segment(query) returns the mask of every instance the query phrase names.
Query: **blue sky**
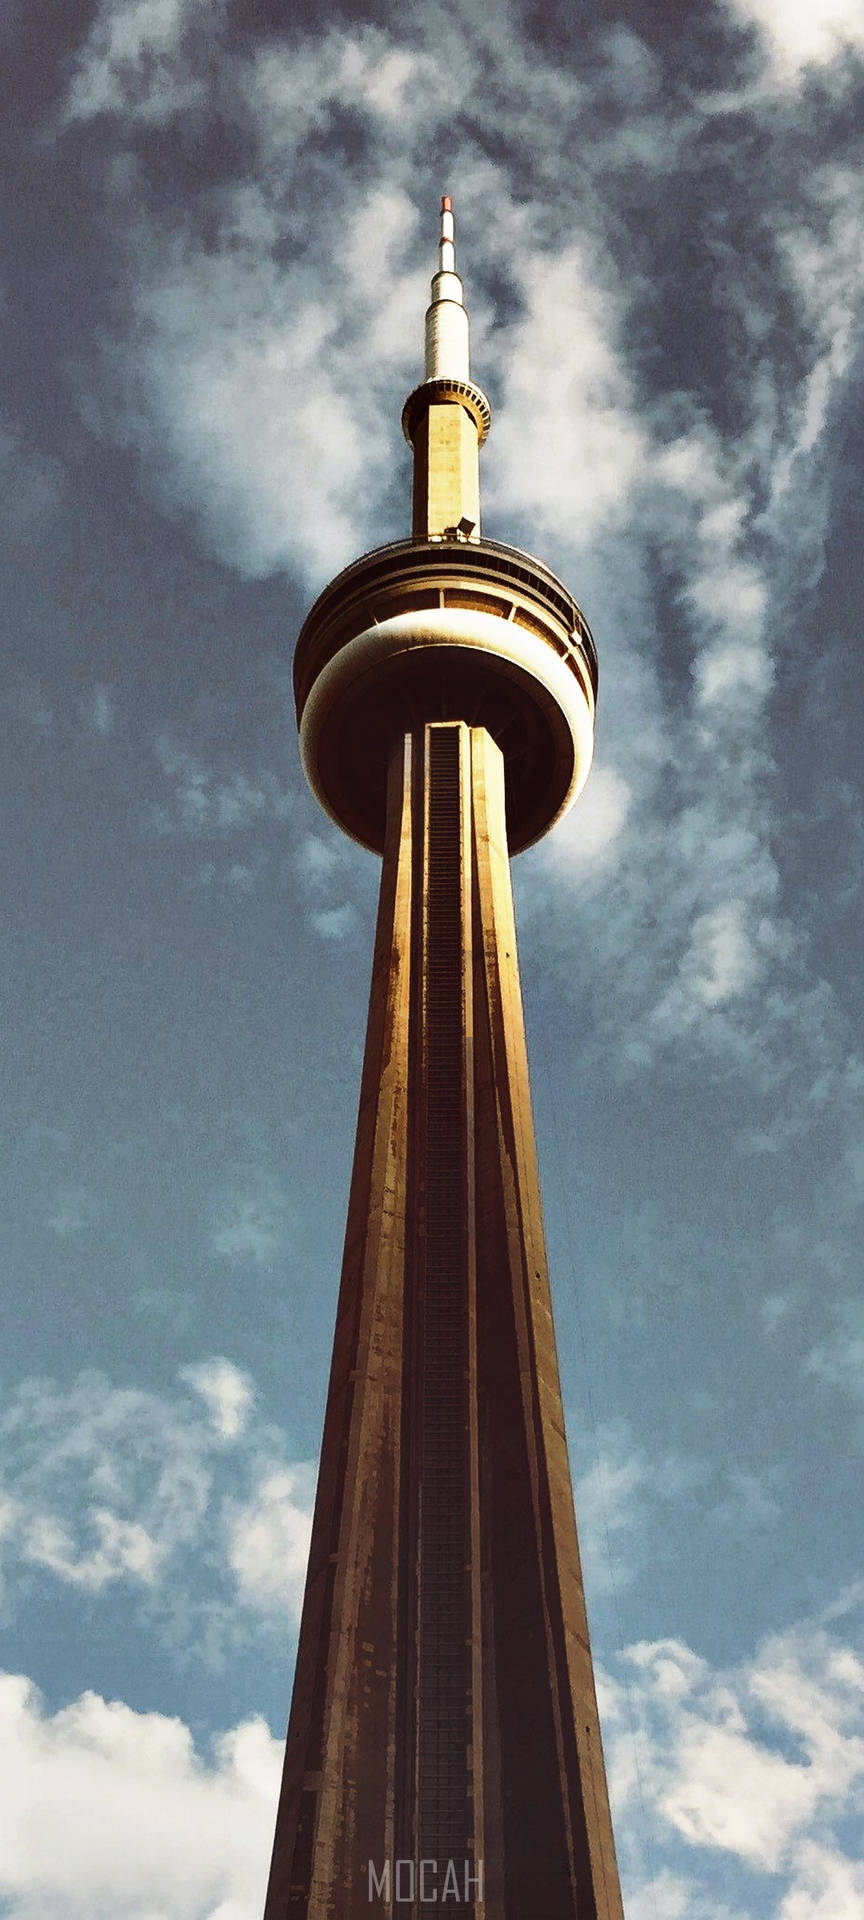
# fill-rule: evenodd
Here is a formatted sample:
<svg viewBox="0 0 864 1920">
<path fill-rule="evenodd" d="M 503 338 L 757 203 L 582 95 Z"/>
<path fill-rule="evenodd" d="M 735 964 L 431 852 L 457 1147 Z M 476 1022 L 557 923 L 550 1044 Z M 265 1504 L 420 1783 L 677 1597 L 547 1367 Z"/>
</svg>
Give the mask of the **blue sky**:
<svg viewBox="0 0 864 1920">
<path fill-rule="evenodd" d="M 417 378 L 440 191 L 454 195 L 476 370 L 494 405 L 483 470 L 484 530 L 542 555 L 582 603 L 597 638 L 602 675 L 595 770 L 574 813 L 513 869 L 561 1360 L 628 1920 L 859 1920 L 864 1910 L 864 1531 L 859 1493 L 864 1414 L 860 687 L 861 111 L 864 17 L 854 0 L 737 0 L 650 7 L 457 3 L 289 10 L 268 0 L 8 0 L 0 26 L 5 247 L 1 269 L 3 1063 L 0 1613 L 0 1911 L 10 1920 L 257 1920 L 266 1878 L 335 1304 L 371 952 L 377 863 L 339 838 L 303 788 L 289 691 L 292 643 L 311 597 L 352 556 L 406 532 L 411 485 L 399 409 Z"/>
</svg>

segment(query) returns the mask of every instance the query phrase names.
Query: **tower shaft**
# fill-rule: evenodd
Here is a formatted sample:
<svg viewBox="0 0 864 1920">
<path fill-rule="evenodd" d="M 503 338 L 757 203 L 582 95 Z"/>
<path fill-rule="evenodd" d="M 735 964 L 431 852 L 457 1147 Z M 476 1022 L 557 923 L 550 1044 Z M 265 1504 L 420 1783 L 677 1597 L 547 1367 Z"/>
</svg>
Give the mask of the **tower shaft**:
<svg viewBox="0 0 864 1920">
<path fill-rule="evenodd" d="M 412 503 L 412 531 L 414 539 L 442 538 L 448 529 L 464 528 L 470 537 L 479 538 L 480 520 L 478 425 L 460 404 L 433 403 L 426 408 L 414 435 L 414 477 Z"/>
<path fill-rule="evenodd" d="M 585 1612 L 548 1283 L 516 952 L 501 753 L 485 729 L 443 721 L 408 734 L 392 753 L 380 902 L 354 1167 L 306 1595 L 265 1920 L 332 1920 L 437 1910 L 445 1889 L 474 1920 L 623 1920 Z"/>
</svg>

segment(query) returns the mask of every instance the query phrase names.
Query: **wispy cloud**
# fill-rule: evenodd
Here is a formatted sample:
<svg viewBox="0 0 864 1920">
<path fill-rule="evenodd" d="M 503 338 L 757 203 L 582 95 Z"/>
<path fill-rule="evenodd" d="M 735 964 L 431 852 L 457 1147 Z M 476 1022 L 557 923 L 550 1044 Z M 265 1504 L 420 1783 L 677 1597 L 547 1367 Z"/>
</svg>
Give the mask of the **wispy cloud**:
<svg viewBox="0 0 864 1920">
<path fill-rule="evenodd" d="M 366 864 L 363 856 L 358 855 L 333 828 L 327 833 L 306 834 L 294 855 L 294 866 L 301 889 L 306 899 L 306 916 L 308 924 L 319 937 L 329 941 L 343 941 L 353 934 L 361 922 L 354 899 L 344 897 L 353 890 L 361 864 Z"/>
<path fill-rule="evenodd" d="M 101 738 L 106 738 L 114 731 L 116 715 L 114 702 L 110 689 L 101 683 L 97 683 L 82 703 L 82 713 L 85 724 L 92 733 Z"/>
<path fill-rule="evenodd" d="M 177 114 L 193 108 L 206 89 L 192 58 L 197 9 L 192 0 L 102 0 L 84 47 L 78 57 L 66 107 L 66 122 L 86 121 L 100 114 L 120 114 L 156 125 L 170 121 Z M 210 31 L 220 23 L 224 10 L 221 0 L 216 0 L 210 18 Z"/>
<path fill-rule="evenodd" d="M 864 1307 L 857 1289 L 854 1296 L 829 1301 L 828 1310 L 830 1325 L 812 1347 L 805 1360 L 806 1370 L 827 1385 L 850 1395 L 853 1401 L 864 1403 Z"/>
<path fill-rule="evenodd" d="M 776 1468 L 719 1466 L 706 1456 L 668 1451 L 657 1457 L 635 1442 L 625 1423 L 606 1423 L 597 1430 L 594 1461 L 577 1479 L 574 1494 L 582 1553 L 590 1595 L 618 1597 L 640 1574 L 658 1530 L 670 1516 L 685 1518 L 691 1531 L 735 1529 L 739 1536 L 753 1526 L 762 1529 L 776 1522 L 780 1512 L 774 1490 L 780 1476 Z"/>
<path fill-rule="evenodd" d="M 262 1269 L 270 1268 L 289 1243 L 292 1212 L 289 1198 L 275 1178 L 263 1168 L 250 1168 L 233 1174 L 213 1196 L 209 1240 L 210 1251 L 218 1258 L 233 1266 L 242 1266 L 245 1262 Z"/>
<path fill-rule="evenodd" d="M 8 1603 L 14 1610 L 20 1591 L 39 1574 L 96 1596 L 121 1584 L 138 1599 L 144 1614 L 168 1640 L 200 1637 L 207 1658 L 219 1658 L 227 1641 L 242 1639 L 261 1617 L 298 1618 L 314 1489 L 314 1471 L 286 1461 L 283 1437 L 256 1414 L 254 1385 L 229 1359 L 219 1355 L 180 1370 L 188 1393 L 163 1394 L 113 1387 L 98 1374 L 85 1375 L 67 1392 L 40 1381 L 25 1382 L 10 1399 L 2 1419 L 4 1543 Z M 291 1545 L 280 1574 L 279 1551 Z"/>
<path fill-rule="evenodd" d="M 101 1197 L 82 1181 L 62 1181 L 55 1187 L 48 1216 L 48 1224 L 52 1233 L 61 1241 L 70 1240 L 93 1229 L 103 1219 L 105 1210 Z"/>
<path fill-rule="evenodd" d="M 181 1370 L 181 1378 L 201 1396 L 221 1437 L 226 1440 L 235 1440 L 242 1434 L 247 1425 L 255 1400 L 254 1389 L 249 1379 L 232 1362 L 220 1356 Z"/>
<path fill-rule="evenodd" d="M 239 767 L 216 768 L 207 764 L 191 749 L 166 736 L 161 736 L 156 743 L 156 754 L 161 771 L 173 791 L 170 805 L 157 808 L 152 820 L 158 831 L 179 833 L 190 836 L 226 835 L 242 831 L 263 820 L 283 821 L 290 816 L 293 797 L 272 772 L 266 771 L 251 774 Z"/>
</svg>

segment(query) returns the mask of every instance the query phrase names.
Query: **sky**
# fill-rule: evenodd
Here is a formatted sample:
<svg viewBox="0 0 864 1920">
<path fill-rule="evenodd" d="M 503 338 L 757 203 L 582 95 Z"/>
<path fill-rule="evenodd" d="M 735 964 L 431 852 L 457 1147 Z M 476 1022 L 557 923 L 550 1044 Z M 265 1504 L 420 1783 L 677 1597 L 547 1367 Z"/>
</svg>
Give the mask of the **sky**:
<svg viewBox="0 0 864 1920">
<path fill-rule="evenodd" d="M 290 686 L 292 643 L 314 594 L 353 556 L 408 532 L 411 478 L 399 411 L 418 377 L 440 193 L 453 195 L 477 377 L 494 407 L 483 463 L 484 531 L 542 556 L 584 606 L 601 658 L 596 764 L 577 808 L 514 868 L 536 1116 L 566 1410 L 627 1920 L 860 1920 L 864 1912 L 864 1525 L 859 1494 L 864 1421 L 860 627 L 864 566 L 858 474 L 864 431 L 860 272 L 863 21 L 860 0 L 373 1 L 367 9 L 271 0 L 6 0 L 0 19 L 3 250 L 0 266 L 2 1069 L 0 1416 L 0 1911 L 6 1920 L 259 1920 L 268 1867 L 335 1308 L 372 945 L 378 866 L 320 814 L 299 770 Z"/>
</svg>

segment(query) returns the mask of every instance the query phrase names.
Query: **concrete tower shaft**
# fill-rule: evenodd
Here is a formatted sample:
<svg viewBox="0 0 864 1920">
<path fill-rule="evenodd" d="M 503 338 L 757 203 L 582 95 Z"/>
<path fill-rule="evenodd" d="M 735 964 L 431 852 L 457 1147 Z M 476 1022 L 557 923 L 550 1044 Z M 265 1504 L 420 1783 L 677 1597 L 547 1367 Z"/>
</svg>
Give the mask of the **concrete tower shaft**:
<svg viewBox="0 0 864 1920">
<path fill-rule="evenodd" d="M 485 730 L 445 721 L 406 736 L 391 756 L 387 829 L 353 1176 L 311 1550 L 265 1920 L 415 1920 L 439 1910 L 448 1863 L 453 1863 L 450 1898 L 470 1920 L 623 1920 L 588 1635 L 549 1290 L 518 973 L 505 818 L 503 757 Z"/>
</svg>

